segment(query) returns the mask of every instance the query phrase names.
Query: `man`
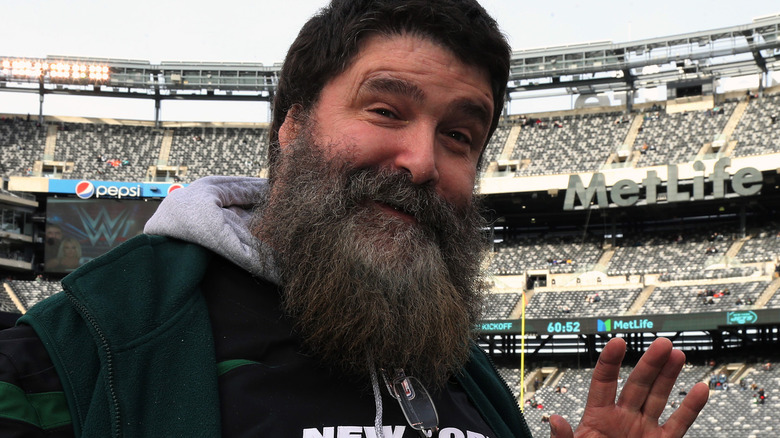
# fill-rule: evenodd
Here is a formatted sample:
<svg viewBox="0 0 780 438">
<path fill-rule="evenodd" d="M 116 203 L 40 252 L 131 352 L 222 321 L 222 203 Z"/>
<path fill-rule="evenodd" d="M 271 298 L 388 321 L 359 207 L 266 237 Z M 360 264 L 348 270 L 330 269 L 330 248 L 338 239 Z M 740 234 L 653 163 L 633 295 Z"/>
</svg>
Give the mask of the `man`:
<svg viewBox="0 0 780 438">
<path fill-rule="evenodd" d="M 31 436 L 134 436 L 397 437 L 429 436 L 524 437 L 531 435 L 513 397 L 471 338 L 483 290 L 479 268 L 485 245 L 474 186 L 481 154 L 500 116 L 507 79 L 509 48 L 492 19 L 473 0 L 402 1 L 336 0 L 306 24 L 286 56 L 273 112 L 270 181 L 212 176 L 171 194 L 146 226 L 145 233 L 63 279 L 64 292 L 31 309 L 17 327 L 0 334 L 0 389 L 9 409 L 0 412 L 0 426 Z M 664 339 L 650 347 L 615 403 L 616 380 L 626 344 L 614 339 L 603 349 L 578 436 L 682 436 L 706 402 L 706 386 L 697 385 L 662 428 L 657 422 L 685 357 Z M 561 416 L 550 417 L 554 437 L 574 436 Z"/>
<path fill-rule="evenodd" d="M 44 253 L 46 262 L 46 268 L 48 269 L 49 262 L 58 256 L 60 245 L 64 237 L 62 229 L 59 225 L 51 223 L 52 224 L 47 224 L 45 232 L 45 249 Z"/>
</svg>

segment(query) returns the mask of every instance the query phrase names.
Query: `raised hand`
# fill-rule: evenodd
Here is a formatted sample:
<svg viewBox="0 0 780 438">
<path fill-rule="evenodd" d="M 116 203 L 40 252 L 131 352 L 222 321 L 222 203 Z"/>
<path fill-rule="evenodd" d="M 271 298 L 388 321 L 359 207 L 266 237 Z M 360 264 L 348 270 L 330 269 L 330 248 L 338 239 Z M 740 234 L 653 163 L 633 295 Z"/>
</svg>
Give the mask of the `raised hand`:
<svg viewBox="0 0 780 438">
<path fill-rule="evenodd" d="M 684 435 L 706 403 L 709 393 L 708 385 L 698 382 L 689 392 L 679 407 L 662 426 L 657 424 L 678 376 L 685 362 L 684 352 L 673 349 L 671 341 L 662 337 L 654 341 L 629 376 L 616 403 L 617 382 L 621 363 L 625 354 L 626 344 L 621 338 L 614 338 L 606 344 L 595 367 L 586 405 L 580 424 L 574 433 L 566 420 L 557 414 L 550 418 L 551 438 L 594 437 L 625 437 L 676 438 Z"/>
</svg>

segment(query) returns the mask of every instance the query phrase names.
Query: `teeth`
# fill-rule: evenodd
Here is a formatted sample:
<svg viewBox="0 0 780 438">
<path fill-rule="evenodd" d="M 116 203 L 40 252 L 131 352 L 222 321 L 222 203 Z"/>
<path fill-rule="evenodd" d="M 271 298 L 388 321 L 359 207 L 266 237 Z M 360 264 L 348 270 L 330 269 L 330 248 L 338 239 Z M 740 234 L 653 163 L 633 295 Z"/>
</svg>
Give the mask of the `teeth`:
<svg viewBox="0 0 780 438">
<path fill-rule="evenodd" d="M 380 203 L 386 206 L 391 208 L 396 211 L 405 215 L 414 216 L 411 212 L 403 207 L 403 206 L 395 204 L 390 204 L 392 203 L 377 201 Z"/>
<path fill-rule="evenodd" d="M 401 207 L 393 206 L 392 207 L 393 209 L 399 212 L 407 215 L 411 215 L 408 211 Z"/>
</svg>

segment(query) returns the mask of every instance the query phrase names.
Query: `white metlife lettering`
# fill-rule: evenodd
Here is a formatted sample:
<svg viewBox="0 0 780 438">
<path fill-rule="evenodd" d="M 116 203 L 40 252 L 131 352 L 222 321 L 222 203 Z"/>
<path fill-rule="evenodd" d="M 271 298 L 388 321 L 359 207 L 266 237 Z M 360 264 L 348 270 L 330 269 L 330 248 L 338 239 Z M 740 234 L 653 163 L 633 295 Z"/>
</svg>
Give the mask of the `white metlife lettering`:
<svg viewBox="0 0 780 438">
<path fill-rule="evenodd" d="M 663 182 L 658 176 L 656 170 L 649 170 L 640 184 L 630 179 L 625 179 L 615 182 L 608 191 L 605 182 L 605 176 L 601 173 L 594 173 L 588 187 L 584 185 L 579 175 L 570 175 L 563 210 L 573 210 L 577 199 L 583 208 L 590 209 L 595 197 L 595 204 L 600 208 L 607 208 L 611 204 L 621 207 L 632 206 L 639 202 L 644 187 L 644 201 L 649 205 L 658 203 L 658 190 Z M 706 183 L 711 183 L 710 194 L 714 199 L 721 199 L 726 196 L 729 182 L 733 193 L 739 196 L 751 196 L 761 191 L 763 183 L 761 171 L 752 167 L 746 167 L 738 170 L 731 176 L 725 169 L 731 166 L 731 159 L 723 156 L 715 163 L 711 175 L 694 175 L 692 183 L 692 192 L 682 191 L 678 179 L 678 167 L 674 165 L 667 165 L 666 202 L 700 201 L 708 195 L 705 191 Z M 695 161 L 692 166 L 695 171 L 701 172 L 705 171 L 705 165 L 700 161 Z"/>
</svg>

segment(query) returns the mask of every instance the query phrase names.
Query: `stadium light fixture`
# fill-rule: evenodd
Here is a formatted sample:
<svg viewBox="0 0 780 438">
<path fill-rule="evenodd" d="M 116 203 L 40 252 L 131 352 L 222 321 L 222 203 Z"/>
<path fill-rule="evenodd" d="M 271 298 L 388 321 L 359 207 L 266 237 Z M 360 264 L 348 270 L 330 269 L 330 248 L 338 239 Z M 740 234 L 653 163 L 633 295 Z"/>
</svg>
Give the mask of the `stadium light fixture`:
<svg viewBox="0 0 780 438">
<path fill-rule="evenodd" d="M 57 83 L 72 82 L 77 84 L 90 83 L 100 83 L 108 81 L 110 77 L 110 71 L 109 66 L 97 64 L 71 63 L 62 61 L 58 62 L 48 62 L 44 60 L 31 60 L 19 58 L 2 58 L 0 62 L 0 78 L 11 79 L 32 79 L 47 78 Z"/>
</svg>

